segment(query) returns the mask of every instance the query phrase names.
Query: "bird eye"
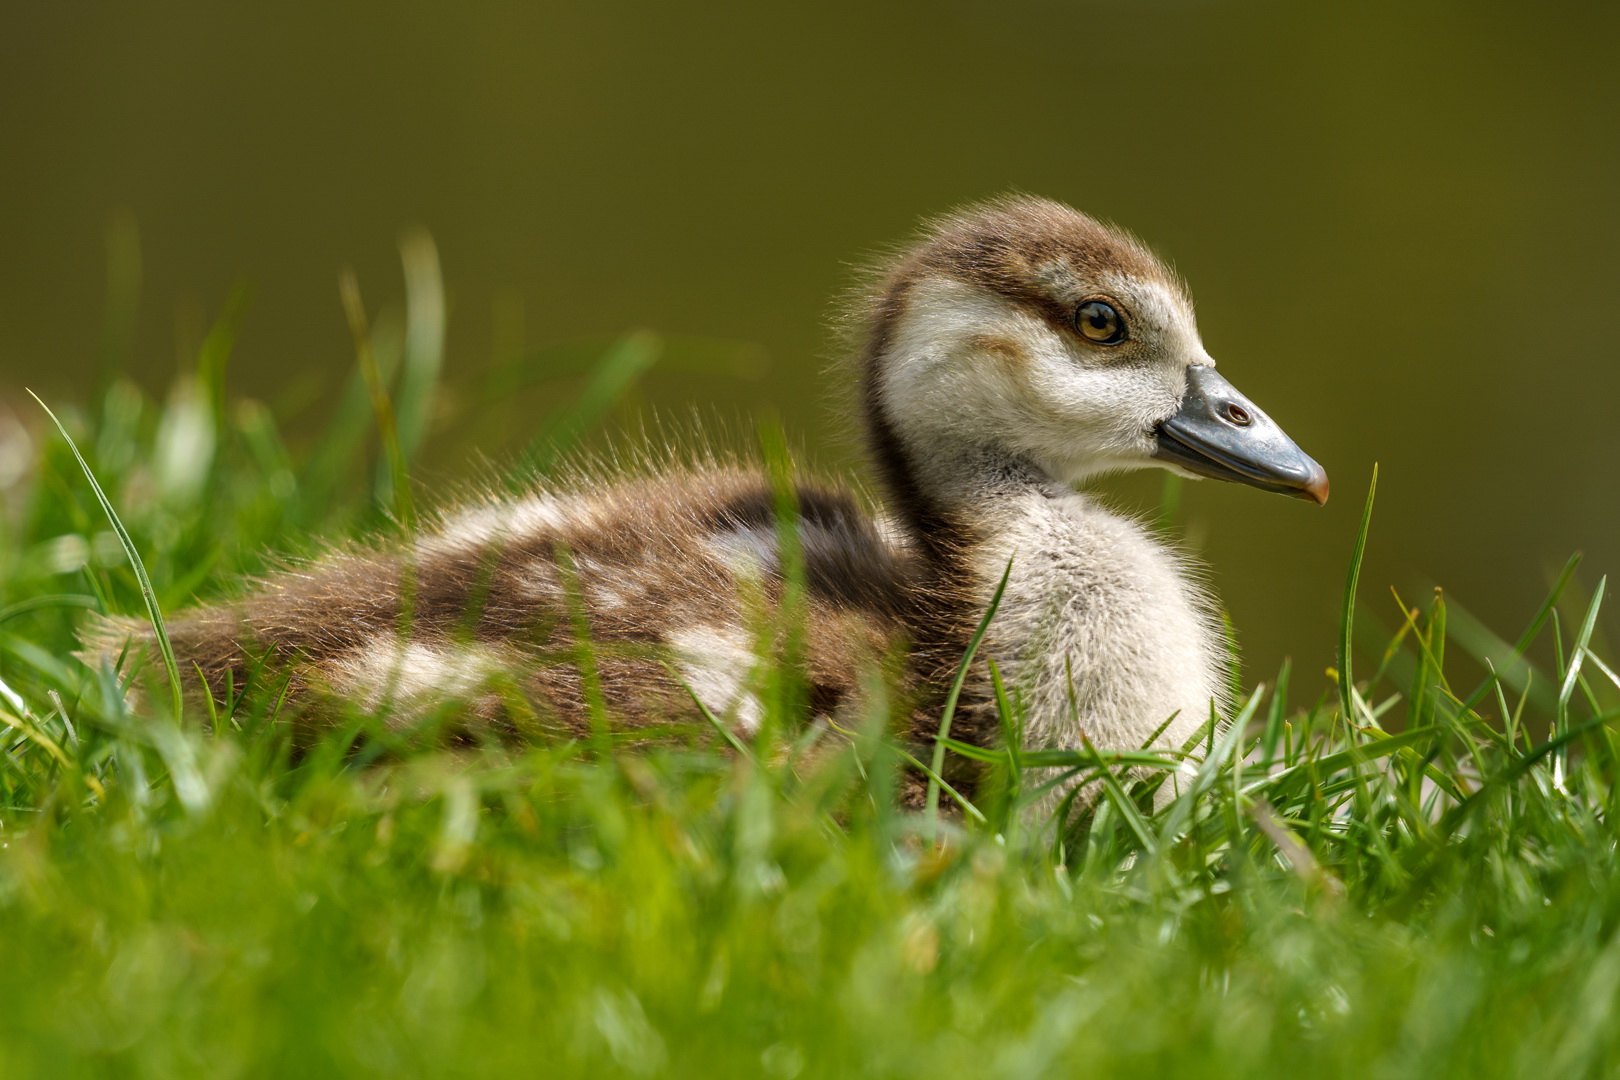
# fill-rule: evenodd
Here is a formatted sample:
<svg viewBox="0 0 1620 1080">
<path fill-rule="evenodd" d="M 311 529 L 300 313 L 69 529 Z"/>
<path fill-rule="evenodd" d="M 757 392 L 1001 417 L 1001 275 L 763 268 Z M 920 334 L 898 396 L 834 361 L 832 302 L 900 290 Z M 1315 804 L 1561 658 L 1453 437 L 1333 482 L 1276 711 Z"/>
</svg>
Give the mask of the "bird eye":
<svg viewBox="0 0 1620 1080">
<path fill-rule="evenodd" d="M 1114 345 L 1126 340 L 1126 330 L 1123 318 L 1111 304 L 1100 300 L 1090 300 L 1080 305 L 1075 314 L 1076 329 L 1089 341 L 1103 345 Z"/>
</svg>

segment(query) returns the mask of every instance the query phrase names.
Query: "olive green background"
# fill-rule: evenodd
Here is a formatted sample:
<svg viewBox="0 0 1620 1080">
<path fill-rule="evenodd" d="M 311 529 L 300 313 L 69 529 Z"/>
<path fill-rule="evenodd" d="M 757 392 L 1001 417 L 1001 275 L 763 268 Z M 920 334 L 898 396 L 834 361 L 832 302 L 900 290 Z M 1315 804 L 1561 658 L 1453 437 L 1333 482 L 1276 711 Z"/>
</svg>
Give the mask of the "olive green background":
<svg viewBox="0 0 1620 1080">
<path fill-rule="evenodd" d="M 733 418 L 773 405 L 817 458 L 835 467 L 850 460 L 825 407 L 828 307 L 855 263 L 904 235 L 919 217 L 1013 187 L 1047 195 L 1128 225 L 1173 260 L 1195 289 L 1205 340 L 1226 374 L 1327 466 L 1337 493 L 1326 510 L 1212 482 L 1188 486 L 1182 513 L 1260 678 L 1286 653 L 1311 669 L 1329 664 L 1343 573 L 1372 462 L 1383 468 L 1364 595 L 1392 623 L 1389 583 L 1411 594 L 1433 579 L 1504 630 L 1523 625 L 1555 565 L 1584 548 L 1587 584 L 1620 564 L 1614 474 L 1620 453 L 1615 303 L 1620 279 L 1620 5 L 1389 2 L 1337 5 L 1220 0 L 735 3 L 274 3 L 54 4 L 16 1 L 0 9 L 0 397 L 15 402 L 25 385 L 63 398 L 87 393 L 108 350 L 158 392 L 239 279 L 254 287 L 230 377 L 239 393 L 306 402 L 350 371 L 353 356 L 334 282 L 352 264 L 374 308 L 402 294 L 395 240 L 402 226 L 423 224 L 437 241 L 452 302 L 446 375 L 470 386 L 517 331 L 529 347 L 605 340 L 630 327 L 758 344 L 772 363 L 756 382 L 664 373 L 648 387 L 651 404 L 680 412 L 695 400 Z M 107 232 L 139 225 L 142 305 L 126 332 L 107 308 Z M 477 427 L 438 447 L 433 475 L 453 475 Z M 1114 486 L 1129 501 L 1152 501 L 1156 480 Z"/>
</svg>

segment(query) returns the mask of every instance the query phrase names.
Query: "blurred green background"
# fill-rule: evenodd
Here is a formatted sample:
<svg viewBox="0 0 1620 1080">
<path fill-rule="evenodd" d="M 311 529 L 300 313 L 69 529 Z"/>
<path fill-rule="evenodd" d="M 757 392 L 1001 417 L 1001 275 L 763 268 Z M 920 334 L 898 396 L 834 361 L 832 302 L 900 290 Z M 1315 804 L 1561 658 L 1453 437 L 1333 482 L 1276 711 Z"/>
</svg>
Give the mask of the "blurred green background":
<svg viewBox="0 0 1620 1080">
<path fill-rule="evenodd" d="M 86 396 L 109 361 L 160 393 L 240 280 L 254 291 L 230 370 L 234 390 L 269 400 L 294 426 L 353 370 L 353 351 L 335 286 L 340 267 L 354 266 L 373 310 L 403 295 L 396 240 L 402 227 L 421 224 L 436 238 L 451 301 L 445 374 L 453 386 L 474 386 L 494 361 L 525 350 L 604 341 L 630 327 L 755 345 L 770 364 L 756 381 L 664 372 L 647 385 L 648 404 L 681 414 L 693 401 L 731 420 L 773 406 L 819 462 L 840 469 L 855 460 L 827 403 L 828 313 L 852 266 L 907 233 L 919 217 L 1014 187 L 1050 196 L 1131 226 L 1177 264 L 1198 296 L 1204 338 L 1228 375 L 1330 469 L 1337 496 L 1326 510 L 1209 482 L 1186 489 L 1182 516 L 1236 622 L 1254 678 L 1288 654 L 1311 669 L 1329 663 L 1343 572 L 1372 462 L 1383 464 L 1364 596 L 1392 624 L 1389 583 L 1411 596 L 1431 579 L 1496 626 L 1522 626 L 1556 564 L 1583 548 L 1588 582 L 1620 564 L 1614 486 L 1620 380 L 1613 312 L 1620 285 L 1620 6 L 1607 3 L 1377 3 L 1347 6 L 1224 0 L 725 3 L 218 4 L 186 1 L 130 5 L 9 3 L 0 14 L 0 398 Z M 428 475 L 452 477 L 488 446 L 466 425 L 437 443 Z M 109 302 L 109 266 L 131 281 L 138 228 L 140 306 Z M 1156 477 L 1111 485 L 1127 504 L 1152 503 Z"/>
</svg>

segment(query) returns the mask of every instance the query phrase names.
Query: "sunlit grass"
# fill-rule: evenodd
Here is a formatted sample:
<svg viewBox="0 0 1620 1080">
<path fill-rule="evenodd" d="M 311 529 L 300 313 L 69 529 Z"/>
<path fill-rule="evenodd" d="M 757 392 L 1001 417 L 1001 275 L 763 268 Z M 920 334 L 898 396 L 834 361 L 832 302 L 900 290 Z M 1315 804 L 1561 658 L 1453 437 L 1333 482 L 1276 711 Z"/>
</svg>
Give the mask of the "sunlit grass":
<svg viewBox="0 0 1620 1080">
<path fill-rule="evenodd" d="M 378 347 L 353 295 L 362 366 L 309 446 L 289 447 L 265 407 L 231 399 L 222 381 L 234 318 L 217 326 L 199 366 L 161 406 L 119 381 L 86 403 L 52 403 L 119 522 L 109 520 L 66 438 L 41 425 L 35 473 L 6 498 L 0 560 L 0 1072 L 6 1075 L 1173 1076 L 1599 1076 L 1620 1065 L 1620 879 L 1614 872 L 1618 677 L 1593 645 L 1604 586 L 1575 603 L 1572 565 L 1512 645 L 1437 596 L 1370 648 L 1353 624 L 1356 572 L 1350 571 L 1338 658 L 1312 658 L 1243 694 L 1238 725 L 1208 731 L 1182 754 L 983 750 L 948 741 L 909 750 L 893 744 L 881 686 L 839 755 L 806 747 L 804 705 L 788 667 L 770 673 L 761 744 L 727 743 L 693 708 L 699 734 L 629 753 L 596 741 L 525 748 L 375 753 L 361 721 L 295 759 L 272 692 L 173 725 L 163 692 L 133 716 L 111 671 L 90 671 L 70 654 L 88 612 L 171 611 L 321 537 L 392 528 L 415 513 L 400 481 L 429 424 L 436 359 Z M 657 338 L 636 333 L 606 352 L 575 409 L 538 420 L 527 467 L 549 469 L 660 356 Z M 948 753 L 977 757 L 990 773 L 969 812 L 912 815 L 896 810 L 896 778 L 913 750 L 936 776 Z M 1058 831 L 1036 810 L 1053 782 L 1086 779 L 1096 803 Z M 438 288 L 418 237 L 414 290 Z M 1154 792 L 1174 769 L 1180 795 L 1155 813 Z M 1368 539 L 1367 519 L 1344 545 L 1356 568 Z M 787 457 L 773 435 L 767 453 L 780 490 Z M 1453 685 L 1447 675 L 1480 670 L 1497 676 Z M 437 348 L 424 315 L 414 348 Z"/>
</svg>

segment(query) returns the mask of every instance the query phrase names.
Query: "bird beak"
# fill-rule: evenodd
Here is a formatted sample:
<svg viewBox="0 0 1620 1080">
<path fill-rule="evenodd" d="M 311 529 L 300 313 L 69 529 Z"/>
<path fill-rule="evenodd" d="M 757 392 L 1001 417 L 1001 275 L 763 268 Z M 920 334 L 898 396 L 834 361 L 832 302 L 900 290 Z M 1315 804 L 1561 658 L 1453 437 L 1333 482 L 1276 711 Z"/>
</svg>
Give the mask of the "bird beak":
<svg viewBox="0 0 1620 1080">
<path fill-rule="evenodd" d="M 1294 443 L 1283 430 L 1212 367 L 1195 365 L 1187 370 L 1187 390 L 1178 413 L 1157 425 L 1155 457 L 1197 475 L 1245 484 L 1325 505 L 1329 494 L 1329 481 L 1325 470 Z"/>
</svg>

